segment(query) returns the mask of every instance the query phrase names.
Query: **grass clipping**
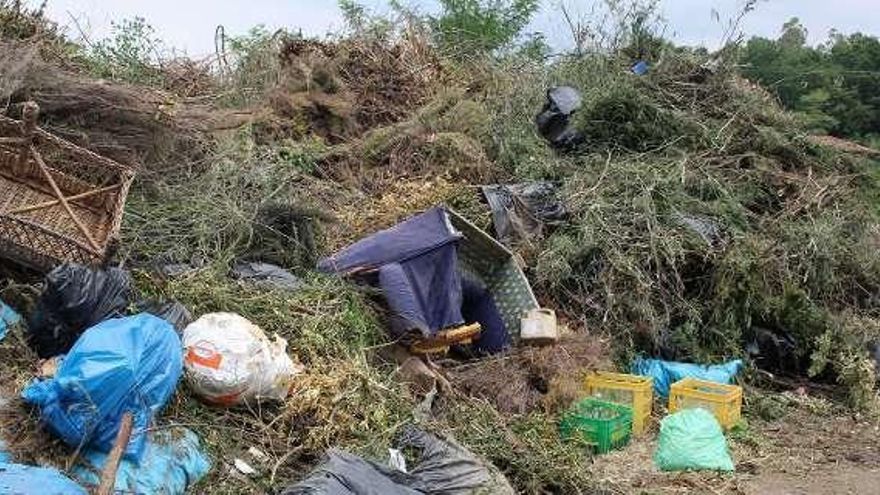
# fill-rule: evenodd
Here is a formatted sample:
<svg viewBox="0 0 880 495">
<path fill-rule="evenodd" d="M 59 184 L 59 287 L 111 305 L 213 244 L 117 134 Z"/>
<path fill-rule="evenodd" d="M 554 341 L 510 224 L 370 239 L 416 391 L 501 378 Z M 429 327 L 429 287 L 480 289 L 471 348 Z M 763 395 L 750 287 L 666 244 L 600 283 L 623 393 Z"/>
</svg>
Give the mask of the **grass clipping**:
<svg viewBox="0 0 880 495">
<path fill-rule="evenodd" d="M 574 218 L 546 241 L 535 270 L 538 291 L 552 299 L 564 315 L 583 317 L 588 327 L 610 334 L 622 361 L 629 362 L 637 352 L 674 360 L 708 363 L 746 356 L 745 348 L 764 330 L 793 339 L 796 367 L 769 370 L 844 383 L 851 404 L 862 409 L 876 404 L 875 377 L 866 371 L 868 338 L 864 336 L 865 320 L 877 321 L 876 294 L 880 293 L 880 265 L 874 256 L 879 218 L 875 192 L 880 188 L 875 162 L 861 154 L 850 154 L 813 142 L 762 91 L 756 91 L 729 69 L 703 73 L 693 55 L 677 54 L 646 78 L 624 78 L 588 93 L 578 125 L 590 138 L 583 148 L 555 163 L 550 171 L 564 183 L 564 195 Z M 589 61 L 577 61 L 565 70 L 581 75 Z"/>
</svg>

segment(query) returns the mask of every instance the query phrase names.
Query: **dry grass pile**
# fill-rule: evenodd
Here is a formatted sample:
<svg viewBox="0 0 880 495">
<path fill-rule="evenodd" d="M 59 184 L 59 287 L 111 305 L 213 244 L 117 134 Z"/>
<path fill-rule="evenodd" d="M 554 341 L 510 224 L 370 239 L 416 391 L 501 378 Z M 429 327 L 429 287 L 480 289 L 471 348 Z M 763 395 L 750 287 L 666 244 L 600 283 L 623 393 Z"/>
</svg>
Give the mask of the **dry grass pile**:
<svg viewBox="0 0 880 495">
<path fill-rule="evenodd" d="M 28 346 L 23 325 L 18 325 L 11 328 L 4 339 L 0 342 L 0 397 L 0 438 L 4 443 L 4 450 L 16 459 L 36 464 L 47 464 L 70 468 L 70 455 L 63 443 L 41 427 L 38 412 L 24 404 L 19 397 L 20 392 L 38 373 L 38 357 Z M 7 288 L 0 292 L 5 301 L 15 300 L 19 288 Z"/>
<path fill-rule="evenodd" d="M 586 317 L 588 326 L 611 335 L 621 362 L 627 362 L 637 353 L 685 361 L 710 362 L 746 356 L 745 347 L 764 329 L 794 338 L 802 368 L 792 372 L 844 382 L 854 405 L 867 406 L 876 380 L 866 372 L 865 338 L 851 339 L 850 315 L 877 320 L 876 302 L 880 287 L 880 267 L 872 254 L 876 235 L 878 178 L 872 160 L 811 142 L 791 117 L 774 104 L 765 92 L 755 90 L 724 65 L 710 71 L 700 57 L 685 51 L 670 54 L 646 78 L 599 70 L 606 64 L 586 58 L 564 61 L 552 69 L 548 80 L 562 79 L 584 90 L 584 109 L 576 115 L 579 128 L 591 137 L 580 151 L 544 161 L 542 167 L 516 161 L 507 166 L 518 174 L 560 180 L 573 219 L 544 242 L 533 273 L 540 292 L 566 315 Z M 508 119 L 494 122 L 493 141 L 496 150 L 514 149 L 532 122 Z M 541 96 L 541 89 L 517 85 L 509 81 L 488 97 L 516 108 Z M 829 348 L 819 345 L 830 331 L 835 342 L 852 341 L 845 346 L 850 359 L 823 359 Z M 830 364 L 825 368 L 808 370 L 810 362 Z M 523 159 L 541 155 L 523 152 Z"/>
<path fill-rule="evenodd" d="M 218 79 L 211 71 L 211 60 L 200 61 L 182 57 L 177 57 L 162 62 L 159 68 L 162 88 L 178 96 L 185 98 L 212 97 L 218 94 L 221 89 Z"/>
<path fill-rule="evenodd" d="M 7 102 L 6 113 L 16 118 L 20 103 L 31 100 L 40 105 L 40 122 L 43 127 L 70 141 L 129 165 L 155 172 L 166 172 L 186 164 L 196 164 L 204 158 L 210 144 L 208 132 L 241 125 L 247 120 L 249 114 L 232 111 L 220 112 L 208 104 L 184 100 L 160 90 L 89 78 L 45 61 L 39 50 L 40 44 L 28 42 L 0 42 L 0 96 Z"/>
<path fill-rule="evenodd" d="M 518 348 L 506 355 L 461 365 L 454 365 L 447 370 L 450 381 L 457 389 L 471 397 L 490 402 L 498 412 L 504 415 L 520 415 L 538 411 L 554 415 L 582 396 L 582 385 L 587 372 L 609 368 L 607 347 L 599 338 L 588 334 L 568 334 L 563 337 L 557 345 L 537 348 L 527 347 Z"/>
<path fill-rule="evenodd" d="M 296 88 L 346 94 L 351 101 L 354 132 L 361 133 L 369 129 L 400 121 L 425 102 L 434 91 L 441 72 L 440 62 L 425 36 L 408 29 L 402 36 L 393 38 L 375 35 L 352 36 L 335 42 L 320 42 L 312 40 L 290 39 L 283 43 L 280 52 L 282 63 L 282 86 L 286 89 Z"/>
<path fill-rule="evenodd" d="M 405 121 L 372 130 L 360 138 L 331 149 L 319 168 L 326 176 L 369 192 L 381 191 L 397 181 L 434 178 L 477 184 L 497 181 L 502 175 L 485 153 L 484 140 L 488 138 L 489 117 L 484 106 L 479 102 L 469 98 L 461 91 L 451 91 L 438 95 Z"/>
<path fill-rule="evenodd" d="M 283 42 L 279 52 L 280 65 L 277 85 L 268 91 L 268 105 L 272 112 L 260 117 L 254 130 L 254 136 L 258 143 L 268 144 L 286 139 L 301 140 L 311 134 L 317 135 L 329 143 L 338 143 L 354 132 L 355 126 L 353 118 L 355 96 L 346 87 L 339 74 L 339 63 L 334 44 L 319 41 L 294 38 Z"/>
<path fill-rule="evenodd" d="M 389 44 L 377 39 L 354 39 L 343 45 L 344 55 L 340 67 L 340 76 L 357 100 L 353 118 L 361 130 L 366 130 L 400 121 L 421 105 L 438 89 L 436 85 L 442 74 L 440 62 L 425 36 L 410 30 L 395 43 Z"/>
<path fill-rule="evenodd" d="M 480 193 L 475 187 L 463 182 L 455 182 L 439 177 L 434 179 L 399 181 L 388 184 L 387 188 L 372 195 L 357 191 L 352 191 L 346 204 L 337 203 L 333 213 L 335 221 L 326 227 L 326 248 L 330 253 L 377 231 L 388 228 L 417 213 L 442 204 L 449 206 L 470 219 L 475 220 L 478 226 L 489 227 L 488 223 L 489 216 L 485 206 L 480 203 Z"/>
<path fill-rule="evenodd" d="M 301 139 L 311 134 L 317 135 L 330 144 L 337 144 L 374 128 L 398 122 L 407 116 L 433 93 L 440 66 L 431 49 L 423 37 L 408 35 L 393 39 L 379 36 L 350 37 L 336 41 L 320 41 L 291 36 L 281 39 L 278 56 L 280 60 L 276 85 L 268 90 L 268 106 L 272 109 L 257 120 L 254 137 L 262 144 L 292 139 Z"/>
</svg>

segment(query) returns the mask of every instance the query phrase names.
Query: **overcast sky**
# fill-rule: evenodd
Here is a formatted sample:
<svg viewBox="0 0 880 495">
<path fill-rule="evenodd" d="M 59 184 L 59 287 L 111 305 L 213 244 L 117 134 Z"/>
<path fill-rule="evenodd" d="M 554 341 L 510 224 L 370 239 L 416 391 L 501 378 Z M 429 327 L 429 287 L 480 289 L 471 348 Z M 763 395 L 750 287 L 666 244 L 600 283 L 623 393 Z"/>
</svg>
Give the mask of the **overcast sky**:
<svg viewBox="0 0 880 495">
<path fill-rule="evenodd" d="M 215 27 L 222 24 L 229 35 L 245 33 L 252 26 L 263 24 L 270 28 L 301 28 L 306 35 L 322 35 L 342 27 L 341 15 L 336 0 L 48 0 L 48 13 L 51 18 L 68 27 L 68 34 L 76 36 L 80 29 L 93 39 L 108 35 L 110 21 L 141 16 L 154 26 L 159 37 L 169 45 L 193 55 L 212 53 Z M 880 0 L 761 0 L 756 11 L 747 17 L 743 25 L 744 33 L 775 37 L 783 23 L 791 17 L 799 17 L 809 31 L 811 43 L 825 40 L 830 29 L 835 28 L 845 33 L 860 31 L 880 36 Z M 723 28 L 711 15 L 713 7 L 726 20 L 736 15 L 745 0 L 660 0 L 663 15 L 667 20 L 667 34 L 682 43 L 716 46 L 722 36 Z M 595 0 L 543 0 L 543 8 L 528 30 L 545 32 L 552 45 L 560 48 L 570 42 L 557 13 L 559 2 L 563 1 L 574 10 L 588 13 Z M 436 0 L 404 0 L 428 13 L 436 8 Z M 361 2 L 380 12 L 387 11 L 387 0 L 365 0 Z M 72 18 L 78 19 L 79 28 L 71 22 Z M 29 0 L 35 5 L 40 0 Z"/>
</svg>

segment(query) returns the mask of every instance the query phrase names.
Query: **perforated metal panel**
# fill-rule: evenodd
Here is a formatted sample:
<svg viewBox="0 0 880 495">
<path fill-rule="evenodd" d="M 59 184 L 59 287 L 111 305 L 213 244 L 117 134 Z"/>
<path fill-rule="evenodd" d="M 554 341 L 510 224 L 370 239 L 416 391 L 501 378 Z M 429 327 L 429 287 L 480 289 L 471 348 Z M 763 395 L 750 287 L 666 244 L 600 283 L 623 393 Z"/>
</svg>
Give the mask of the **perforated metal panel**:
<svg viewBox="0 0 880 495">
<path fill-rule="evenodd" d="M 517 263 L 512 252 L 485 232 L 474 225 L 454 211 L 447 208 L 452 225 L 464 235 L 459 244 L 459 259 L 462 270 L 483 283 L 493 296 L 503 319 L 512 337 L 518 338 L 520 331 L 520 319 L 527 311 L 540 308 L 527 278 Z"/>
</svg>

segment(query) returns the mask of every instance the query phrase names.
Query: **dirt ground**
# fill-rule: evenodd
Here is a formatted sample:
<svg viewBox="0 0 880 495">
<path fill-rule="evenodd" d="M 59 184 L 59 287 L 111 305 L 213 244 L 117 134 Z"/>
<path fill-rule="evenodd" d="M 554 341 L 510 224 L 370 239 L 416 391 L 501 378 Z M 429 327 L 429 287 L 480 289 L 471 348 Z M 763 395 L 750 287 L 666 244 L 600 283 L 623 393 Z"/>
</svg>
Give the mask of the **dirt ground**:
<svg viewBox="0 0 880 495">
<path fill-rule="evenodd" d="M 737 470 L 734 474 L 700 473 L 662 473 L 653 465 L 652 456 L 656 448 L 657 425 L 656 418 L 651 430 L 621 450 L 596 458 L 594 465 L 596 480 L 611 493 L 630 494 L 657 494 L 690 493 L 759 495 L 771 494 L 880 494 L 880 423 L 863 418 L 856 418 L 823 399 L 785 393 L 760 398 L 776 407 L 761 411 L 756 407 L 746 413 L 747 426 L 726 435 Z"/>
</svg>

